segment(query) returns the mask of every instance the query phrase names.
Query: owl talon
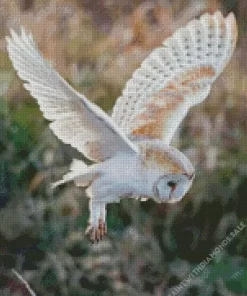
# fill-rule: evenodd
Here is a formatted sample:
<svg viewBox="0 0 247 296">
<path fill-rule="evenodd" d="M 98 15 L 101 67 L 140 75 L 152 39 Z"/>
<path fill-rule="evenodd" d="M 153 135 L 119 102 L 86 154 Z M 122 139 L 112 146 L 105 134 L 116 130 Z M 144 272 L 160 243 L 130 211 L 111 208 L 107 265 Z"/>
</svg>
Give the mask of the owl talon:
<svg viewBox="0 0 247 296">
<path fill-rule="evenodd" d="M 85 232 L 85 234 L 92 243 L 98 242 L 103 239 L 106 234 L 107 234 L 107 230 L 105 222 L 101 219 L 99 219 L 99 223 L 97 228 L 92 226 L 91 227 L 90 223 Z"/>
<path fill-rule="evenodd" d="M 98 225 L 100 232 L 102 238 L 107 234 L 107 230 L 106 223 L 102 220 L 104 219 L 99 219 L 99 227 Z"/>
</svg>

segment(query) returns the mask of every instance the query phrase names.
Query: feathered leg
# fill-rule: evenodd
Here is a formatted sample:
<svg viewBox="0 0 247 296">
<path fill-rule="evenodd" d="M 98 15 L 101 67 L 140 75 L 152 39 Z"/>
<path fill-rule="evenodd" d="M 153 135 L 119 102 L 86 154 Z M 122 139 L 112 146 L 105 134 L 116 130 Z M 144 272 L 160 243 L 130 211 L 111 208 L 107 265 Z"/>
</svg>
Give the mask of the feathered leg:
<svg viewBox="0 0 247 296">
<path fill-rule="evenodd" d="M 100 212 L 99 227 L 102 234 L 102 238 L 107 234 L 107 230 L 106 217 L 106 209 L 107 205 L 106 203 L 102 203 L 100 206 Z"/>
<path fill-rule="evenodd" d="M 106 235 L 107 231 L 106 226 L 106 203 L 102 202 L 91 197 L 90 200 L 89 208 L 90 212 L 89 224 L 87 230 L 86 229 L 86 234 L 89 238 L 92 243 L 97 242 L 102 239 Z"/>
</svg>

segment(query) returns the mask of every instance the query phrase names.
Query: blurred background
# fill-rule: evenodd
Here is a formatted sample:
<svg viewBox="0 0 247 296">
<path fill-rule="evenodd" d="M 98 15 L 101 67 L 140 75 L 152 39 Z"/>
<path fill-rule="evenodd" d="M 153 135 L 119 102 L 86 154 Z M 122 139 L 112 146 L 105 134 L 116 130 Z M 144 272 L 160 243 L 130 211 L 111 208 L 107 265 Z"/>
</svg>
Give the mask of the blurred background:
<svg viewBox="0 0 247 296">
<path fill-rule="evenodd" d="M 247 1 L 243 0 L 160 0 L 154 1 L 132 0 L 12 0 L 0 0 L 0 257 L 0 295 L 28 295 L 27 291 L 10 270 L 14 268 L 26 279 L 37 295 L 55 296 L 66 295 L 72 296 L 145 295 L 165 296 L 172 292 L 241 222 L 247 225 L 247 32 Z M 108 235 L 100 244 L 91 245 L 84 237 L 88 216 L 88 202 L 83 189 L 67 184 L 52 192 L 50 183 L 59 179 L 67 170 L 72 158 L 83 158 L 80 154 L 69 146 L 65 145 L 54 136 L 43 118 L 36 102 L 22 86 L 22 82 L 18 79 L 7 56 L 5 38 L 11 28 L 18 29 L 21 25 L 31 32 L 41 52 L 70 84 L 109 113 L 122 88 L 132 73 L 149 53 L 179 27 L 205 12 L 213 12 L 219 8 L 225 15 L 232 10 L 236 14 L 239 30 L 239 39 L 235 53 L 226 69 L 214 85 L 209 97 L 204 103 L 193 108 L 181 127 L 179 136 L 174 140 L 174 144 L 187 154 L 196 168 L 196 176 L 192 189 L 179 204 L 157 204 L 151 201 L 142 202 L 129 199 L 108 206 Z M 196 296 L 247 295 L 247 226 L 193 279 L 182 289 L 179 295 Z"/>
</svg>

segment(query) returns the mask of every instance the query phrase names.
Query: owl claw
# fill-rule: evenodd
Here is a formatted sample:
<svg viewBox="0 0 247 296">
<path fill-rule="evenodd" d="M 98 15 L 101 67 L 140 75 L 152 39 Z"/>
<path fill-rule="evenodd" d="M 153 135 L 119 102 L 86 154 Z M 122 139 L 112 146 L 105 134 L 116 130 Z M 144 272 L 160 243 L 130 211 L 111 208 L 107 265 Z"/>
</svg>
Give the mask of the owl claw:
<svg viewBox="0 0 247 296">
<path fill-rule="evenodd" d="M 99 219 L 99 223 L 97 228 L 92 226 L 89 224 L 88 228 L 86 230 L 85 234 L 89 239 L 92 243 L 98 242 L 104 238 L 104 237 L 107 233 L 106 223 L 101 219 Z"/>
<path fill-rule="evenodd" d="M 103 237 L 107 234 L 107 230 L 106 223 L 102 220 L 104 219 L 99 219 L 99 226 L 98 227 L 100 231 L 100 233 L 103 239 Z"/>
</svg>

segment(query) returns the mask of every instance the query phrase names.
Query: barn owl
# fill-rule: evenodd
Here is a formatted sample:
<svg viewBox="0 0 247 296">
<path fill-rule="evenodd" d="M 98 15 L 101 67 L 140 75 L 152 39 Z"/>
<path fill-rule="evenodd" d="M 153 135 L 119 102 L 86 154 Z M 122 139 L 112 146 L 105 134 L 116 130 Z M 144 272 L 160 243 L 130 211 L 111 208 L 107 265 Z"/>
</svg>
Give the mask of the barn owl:
<svg viewBox="0 0 247 296">
<path fill-rule="evenodd" d="M 86 165 L 82 160 L 73 160 L 69 172 L 59 181 L 53 185 L 56 186 L 74 180 L 75 185 L 85 187 L 89 198 L 90 218 L 86 233 L 92 242 L 101 240 L 106 234 L 106 205 L 110 203 L 119 202 L 122 197 L 140 197 L 151 198 L 158 202 L 174 203 L 180 201 L 185 195 L 191 186 L 195 173 L 192 164 L 185 155 L 170 145 L 173 135 L 191 107 L 203 101 L 209 94 L 212 84 L 223 70 L 231 58 L 237 39 L 237 27 L 235 17 L 231 12 L 226 18 L 218 11 L 212 15 L 205 13 L 198 19 L 190 21 L 185 27 L 179 29 L 170 37 L 166 39 L 161 47 L 155 49 L 144 61 L 127 83 L 121 95 L 117 100 L 111 116 L 107 114 L 83 95 L 74 90 L 44 59 L 38 51 L 31 34 L 27 33 L 23 28 L 19 34 L 11 29 L 11 37 L 6 37 L 9 56 L 19 77 L 25 81 L 24 86 L 37 101 L 45 118 L 51 121 L 50 127 L 57 137 L 65 143 L 70 144 L 90 160 L 94 161 L 92 165 Z"/>
</svg>

